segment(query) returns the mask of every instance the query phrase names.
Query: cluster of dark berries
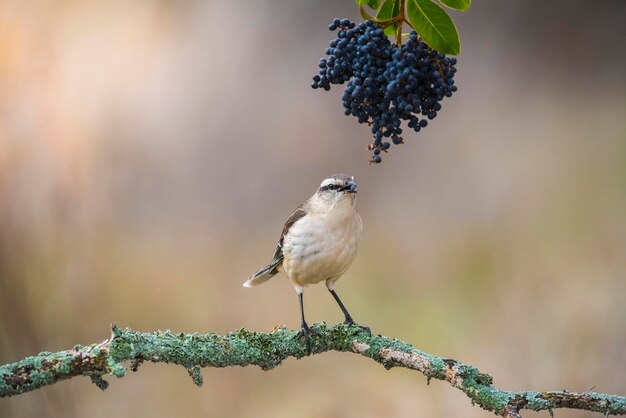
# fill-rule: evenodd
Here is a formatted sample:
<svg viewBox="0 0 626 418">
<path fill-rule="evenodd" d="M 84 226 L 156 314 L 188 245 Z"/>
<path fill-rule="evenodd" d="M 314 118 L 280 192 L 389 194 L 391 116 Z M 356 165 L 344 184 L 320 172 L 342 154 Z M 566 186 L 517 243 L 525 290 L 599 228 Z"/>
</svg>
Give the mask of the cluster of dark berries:
<svg viewBox="0 0 626 418">
<path fill-rule="evenodd" d="M 417 132 L 428 125 L 428 120 L 436 117 L 444 97 L 450 97 L 457 89 L 454 82 L 456 60 L 430 49 L 415 33 L 411 32 L 407 41 L 400 48 L 390 42 L 384 31 L 370 20 L 357 25 L 347 19 L 335 19 L 328 28 L 333 31 L 338 30 L 337 36 L 326 51 L 327 58 L 320 59 L 320 74 L 313 77 L 312 88 L 330 90 L 332 84 L 347 84 L 342 99 L 346 115 L 357 117 L 358 122 L 370 125 L 374 140 L 368 147 L 372 152 L 371 163 L 381 162 L 381 151 L 386 152 L 390 146 L 389 138 L 394 144 L 403 143 L 401 121 L 407 121 L 407 126 Z"/>
</svg>

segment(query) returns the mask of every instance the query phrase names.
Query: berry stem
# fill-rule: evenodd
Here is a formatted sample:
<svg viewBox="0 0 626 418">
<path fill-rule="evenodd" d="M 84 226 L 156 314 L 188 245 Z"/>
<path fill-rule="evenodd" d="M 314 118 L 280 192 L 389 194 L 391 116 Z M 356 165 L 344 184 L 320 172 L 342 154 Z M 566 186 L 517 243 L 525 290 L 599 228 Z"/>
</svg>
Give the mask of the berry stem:
<svg viewBox="0 0 626 418">
<path fill-rule="evenodd" d="M 405 0 L 400 0 L 400 6 L 398 15 L 400 18 L 396 24 L 396 44 L 399 49 L 402 45 L 402 27 L 405 20 L 405 15 L 404 11 L 405 7 Z"/>
</svg>

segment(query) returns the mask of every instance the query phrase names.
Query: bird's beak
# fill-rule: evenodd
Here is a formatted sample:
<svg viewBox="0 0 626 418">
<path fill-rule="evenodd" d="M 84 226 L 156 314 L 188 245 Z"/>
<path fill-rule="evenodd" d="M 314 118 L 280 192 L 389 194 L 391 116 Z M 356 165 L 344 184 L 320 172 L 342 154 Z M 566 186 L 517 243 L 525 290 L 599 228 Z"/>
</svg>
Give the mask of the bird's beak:
<svg viewBox="0 0 626 418">
<path fill-rule="evenodd" d="M 340 191 L 343 191 L 349 193 L 357 193 L 357 185 L 355 181 L 351 180 L 347 182 L 345 186 L 340 189 Z"/>
</svg>

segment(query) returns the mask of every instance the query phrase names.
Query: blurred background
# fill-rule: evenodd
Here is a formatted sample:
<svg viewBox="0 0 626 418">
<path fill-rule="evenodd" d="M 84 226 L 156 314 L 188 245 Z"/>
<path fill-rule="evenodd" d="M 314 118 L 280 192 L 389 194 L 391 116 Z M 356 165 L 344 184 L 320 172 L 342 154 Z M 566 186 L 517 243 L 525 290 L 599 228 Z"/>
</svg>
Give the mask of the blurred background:
<svg viewBox="0 0 626 418">
<path fill-rule="evenodd" d="M 44 351 L 56 351 L 107 339 L 111 322 L 144 331 L 163 330 L 224 333 L 241 327 L 268 332 L 276 324 L 299 327 L 297 298 L 291 284 L 281 276 L 255 289 L 243 289 L 242 281 L 271 258 L 284 221 L 328 173 L 343 171 L 354 174 L 359 184 L 358 208 L 364 221 L 364 240 L 358 258 L 336 288 L 356 320 L 376 332 L 405 340 L 426 351 L 470 363 L 495 376 L 495 385 L 507 390 L 593 390 L 626 394 L 626 49 L 626 4 L 623 0 L 601 1 L 481 0 L 464 13 L 452 12 L 462 38 L 456 96 L 445 100 L 439 116 L 420 134 L 407 134 L 404 145 L 393 147 L 380 166 L 368 166 L 368 128 L 343 115 L 338 87 L 327 93 L 308 87 L 332 35 L 326 28 L 334 16 L 360 20 L 354 1 L 181 1 L 3 0 L 0 11 L 0 364 Z M 255 417 L 489 417 L 457 390 L 404 369 L 387 370 L 368 360 L 351 354 L 329 353 L 298 361 L 293 359 L 268 374 L 256 368 L 204 369 L 205 386 L 196 388 L 183 367 L 147 364 L 102 392 L 85 378 L 78 378 L 0 402 L 0 417 L 91 417 L 182 416 Z M 323 285 L 306 289 L 308 321 L 340 322 L 343 316 Z M 586 417 L 592 414 L 563 410 L 556 417 Z M 549 415 L 525 412 L 524 417 Z"/>
</svg>

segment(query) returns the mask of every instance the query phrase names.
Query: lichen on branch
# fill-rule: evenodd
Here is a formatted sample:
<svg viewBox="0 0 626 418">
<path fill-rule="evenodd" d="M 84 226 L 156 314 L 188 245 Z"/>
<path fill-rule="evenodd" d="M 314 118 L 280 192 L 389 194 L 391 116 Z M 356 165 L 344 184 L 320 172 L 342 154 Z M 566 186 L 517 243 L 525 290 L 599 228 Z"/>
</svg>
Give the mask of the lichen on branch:
<svg viewBox="0 0 626 418">
<path fill-rule="evenodd" d="M 196 385 L 202 386 L 201 368 L 257 365 L 264 370 L 270 370 L 289 357 L 301 358 L 308 355 L 306 344 L 297 337 L 297 332 L 278 326 L 270 334 L 241 329 L 222 336 L 215 334 L 189 334 L 160 331 L 145 333 L 113 326 L 111 337 L 103 342 L 86 346 L 76 345 L 73 349 L 54 353 L 43 352 L 14 363 L 0 366 L 0 397 L 14 396 L 77 376 L 88 376 L 100 389 L 106 389 L 108 384 L 103 378 L 106 374 L 122 378 L 128 367 L 135 372 L 143 362 L 172 363 L 185 367 Z M 500 416 L 518 418 L 520 410 L 549 411 L 559 408 L 569 408 L 599 412 L 608 415 L 626 415 L 626 397 L 592 392 L 548 391 L 523 391 L 519 392 L 505 391 L 493 386 L 493 378 L 473 367 L 453 359 L 438 357 L 424 352 L 403 341 L 369 333 L 360 327 L 341 324 L 333 327 L 320 322 L 311 327 L 311 355 L 331 351 L 356 353 L 372 359 L 387 368 L 402 367 L 418 371 L 430 379 L 444 380 L 465 393 L 473 403 Z"/>
</svg>

